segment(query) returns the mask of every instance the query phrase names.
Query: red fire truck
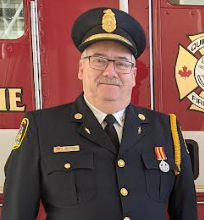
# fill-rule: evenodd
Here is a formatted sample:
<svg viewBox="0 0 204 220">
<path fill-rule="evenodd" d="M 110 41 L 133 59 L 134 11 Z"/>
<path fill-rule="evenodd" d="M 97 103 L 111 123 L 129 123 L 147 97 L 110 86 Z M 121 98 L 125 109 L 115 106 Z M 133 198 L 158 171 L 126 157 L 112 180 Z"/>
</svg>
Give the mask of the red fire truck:
<svg viewBox="0 0 204 220">
<path fill-rule="evenodd" d="M 70 35 L 72 25 L 77 16 L 89 9 L 95 7 L 108 7 L 119 8 L 129 13 L 139 21 L 144 28 L 147 39 L 147 49 L 137 61 L 138 72 L 137 77 L 137 84 L 133 91 L 132 100 L 133 104 L 169 114 L 172 113 L 176 114 L 182 128 L 190 153 L 195 179 L 199 220 L 204 220 L 204 165 L 203 161 L 204 157 L 204 0 L 198 0 L 89 0 L 85 1 L 65 0 L 0 0 L 0 203 L 2 207 L 4 174 L 3 168 L 10 152 L 22 118 L 25 112 L 37 109 L 45 108 L 73 101 L 82 91 L 82 87 L 77 78 L 78 60 L 80 55 L 73 45 Z M 45 219 L 44 212 L 40 211 L 38 220 Z"/>
</svg>

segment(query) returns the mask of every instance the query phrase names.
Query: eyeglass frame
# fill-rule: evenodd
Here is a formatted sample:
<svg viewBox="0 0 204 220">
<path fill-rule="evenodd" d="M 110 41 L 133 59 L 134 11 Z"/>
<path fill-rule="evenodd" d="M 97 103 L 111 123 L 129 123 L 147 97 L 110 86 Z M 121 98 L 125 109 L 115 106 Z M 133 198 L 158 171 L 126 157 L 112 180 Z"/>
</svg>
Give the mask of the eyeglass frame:
<svg viewBox="0 0 204 220">
<path fill-rule="evenodd" d="M 81 60 L 85 59 L 89 59 L 89 66 L 93 69 L 103 71 L 108 67 L 109 62 L 113 62 L 113 65 L 116 72 L 122 74 L 130 74 L 133 68 L 135 68 L 135 64 L 129 61 L 125 60 L 117 60 L 109 59 L 101 56 L 93 55 L 89 55 L 91 56 L 86 56 L 80 59 L 83 59 Z M 90 59 L 92 57 L 98 57 L 108 61 L 106 66 L 103 70 L 94 68 L 91 66 Z M 117 61 L 121 61 L 126 62 L 132 65 L 129 72 L 127 73 L 120 72 L 116 70 L 115 63 Z"/>
</svg>

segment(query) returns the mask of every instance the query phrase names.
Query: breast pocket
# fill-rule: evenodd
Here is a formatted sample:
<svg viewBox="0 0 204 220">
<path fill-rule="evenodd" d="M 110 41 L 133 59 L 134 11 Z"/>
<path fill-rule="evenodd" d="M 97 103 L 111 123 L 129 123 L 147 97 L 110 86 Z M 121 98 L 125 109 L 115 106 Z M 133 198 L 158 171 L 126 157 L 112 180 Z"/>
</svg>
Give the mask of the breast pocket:
<svg viewBox="0 0 204 220">
<path fill-rule="evenodd" d="M 96 183 L 94 171 L 93 152 L 69 152 L 67 153 L 59 153 L 48 156 L 45 160 L 46 179 L 45 182 L 45 192 L 47 192 L 45 197 L 47 201 L 53 204 L 64 206 L 73 205 L 87 202 L 94 197 L 96 190 Z"/>
<path fill-rule="evenodd" d="M 170 167 L 170 170 L 167 172 L 162 172 L 159 167 L 160 160 L 159 162 L 154 155 L 150 154 L 143 154 L 142 156 L 145 167 L 146 188 L 148 195 L 153 199 L 160 202 L 167 202 L 170 194 L 174 185 L 175 179 L 174 170 L 177 170 L 176 165 L 173 159 L 170 159 L 166 160 L 166 161 Z"/>
</svg>

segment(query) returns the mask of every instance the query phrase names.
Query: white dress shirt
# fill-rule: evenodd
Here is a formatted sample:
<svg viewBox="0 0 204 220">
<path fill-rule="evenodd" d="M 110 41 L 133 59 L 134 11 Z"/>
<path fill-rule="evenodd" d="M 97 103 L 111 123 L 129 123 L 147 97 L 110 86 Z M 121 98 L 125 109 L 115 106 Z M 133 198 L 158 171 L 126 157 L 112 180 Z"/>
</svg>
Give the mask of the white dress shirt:
<svg viewBox="0 0 204 220">
<path fill-rule="evenodd" d="M 120 111 L 113 114 L 112 114 L 115 118 L 117 122 L 113 124 L 115 128 L 118 135 L 119 141 L 121 144 L 123 130 L 125 119 L 125 109 L 124 109 Z M 104 121 L 104 120 L 107 115 L 107 114 L 101 111 L 95 107 L 86 99 L 85 95 L 84 94 L 84 99 L 86 103 L 93 113 L 103 128 L 104 129 L 108 123 Z"/>
</svg>

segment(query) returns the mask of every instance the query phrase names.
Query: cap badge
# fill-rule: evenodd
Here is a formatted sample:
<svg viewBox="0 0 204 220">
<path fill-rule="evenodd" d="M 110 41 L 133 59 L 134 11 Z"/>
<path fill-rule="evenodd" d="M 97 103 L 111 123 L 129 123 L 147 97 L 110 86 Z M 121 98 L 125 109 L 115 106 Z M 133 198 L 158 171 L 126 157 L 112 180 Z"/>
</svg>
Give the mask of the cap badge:
<svg viewBox="0 0 204 220">
<path fill-rule="evenodd" d="M 104 10 L 104 14 L 105 13 L 103 16 L 102 21 L 102 26 L 103 30 L 104 30 L 109 33 L 113 32 L 116 28 L 116 20 L 115 15 L 112 11 L 111 9 L 106 9 L 108 10 Z"/>
</svg>

